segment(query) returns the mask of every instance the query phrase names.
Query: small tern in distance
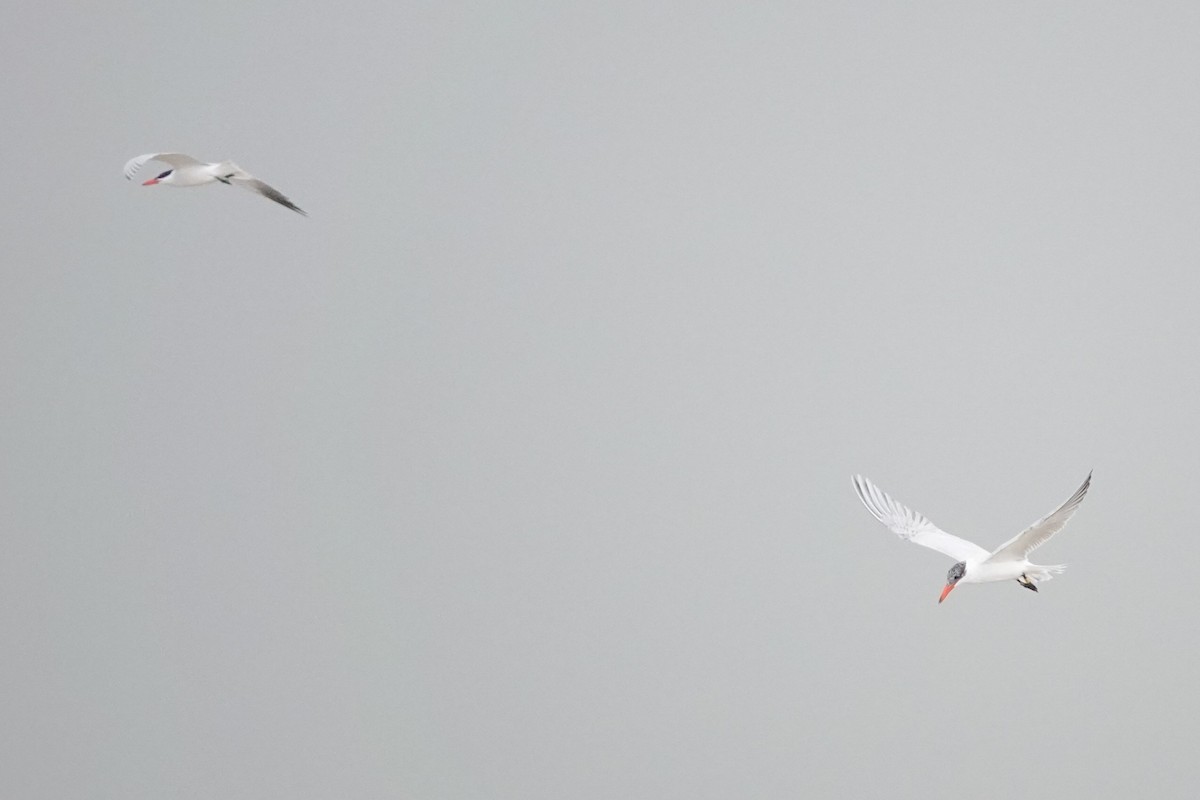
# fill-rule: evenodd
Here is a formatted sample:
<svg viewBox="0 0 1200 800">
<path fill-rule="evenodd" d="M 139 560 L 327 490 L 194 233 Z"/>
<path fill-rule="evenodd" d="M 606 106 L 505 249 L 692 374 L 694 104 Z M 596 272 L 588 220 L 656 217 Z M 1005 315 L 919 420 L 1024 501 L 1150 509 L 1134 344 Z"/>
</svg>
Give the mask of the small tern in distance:
<svg viewBox="0 0 1200 800">
<path fill-rule="evenodd" d="M 181 153 L 152 153 L 142 155 L 128 161 L 124 168 L 125 177 L 130 181 L 147 162 L 158 161 L 172 167 L 157 176 L 143 182 L 144 186 L 160 184 L 179 187 L 193 187 L 217 182 L 241 187 L 253 191 L 307 217 L 305 212 L 275 188 L 247 173 L 230 160 L 217 163 L 207 163 Z"/>
<path fill-rule="evenodd" d="M 1016 580 L 1024 587 L 1037 592 L 1036 582 L 1048 580 L 1065 570 L 1065 565 L 1044 566 L 1032 564 L 1028 559 L 1028 555 L 1062 529 L 1076 511 L 1088 491 L 1092 476 L 1090 472 L 1082 485 L 1061 507 L 1044 517 L 992 552 L 940 529 L 927 518 L 896 501 L 860 474 L 852 478 L 858 496 L 870 513 L 901 538 L 945 554 L 958 562 L 948 571 L 947 581 L 939 599 L 940 604 L 958 584 L 980 583 Z"/>
</svg>

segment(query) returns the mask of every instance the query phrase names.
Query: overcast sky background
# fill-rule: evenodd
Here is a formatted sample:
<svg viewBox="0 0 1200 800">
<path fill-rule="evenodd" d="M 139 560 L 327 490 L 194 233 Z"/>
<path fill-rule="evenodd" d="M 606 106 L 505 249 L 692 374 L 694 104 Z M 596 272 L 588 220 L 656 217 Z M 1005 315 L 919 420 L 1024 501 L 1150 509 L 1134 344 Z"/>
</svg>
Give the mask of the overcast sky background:
<svg viewBox="0 0 1200 800">
<path fill-rule="evenodd" d="M 699 3 L 669 7 L 642 2 L 332 4 L 299 12 L 295 3 L 28 5 L 9 11 L 0 35 L 6 191 L 0 196 L 0 477 L 0 796 L 15 798 L 497 798 L 1192 797 L 1200 777 L 1195 495 L 1200 287 L 1200 7 L 1193 3 Z M 858 504 L 848 477 L 859 471 L 948 530 L 992 548 L 1065 500 L 1094 467 L 1094 488 L 1069 527 L 1037 555 L 1072 568 L 1034 595 L 1013 584 L 965 587 L 937 606 L 949 559 L 895 539 Z M 294 198 L 310 219 L 233 188 L 143 188 L 120 175 L 128 157 L 165 149 L 236 162 Z"/>
</svg>

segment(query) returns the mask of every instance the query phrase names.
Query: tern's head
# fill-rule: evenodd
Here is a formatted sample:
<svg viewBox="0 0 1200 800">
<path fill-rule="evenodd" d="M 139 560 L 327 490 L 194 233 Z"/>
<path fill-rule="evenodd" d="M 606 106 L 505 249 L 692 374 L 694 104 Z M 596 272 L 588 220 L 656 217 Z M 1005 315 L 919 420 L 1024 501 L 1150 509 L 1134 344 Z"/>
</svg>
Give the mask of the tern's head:
<svg viewBox="0 0 1200 800">
<path fill-rule="evenodd" d="M 154 178 L 143 182 L 142 186 L 154 185 L 161 182 L 168 181 L 169 177 L 173 174 L 173 170 L 167 170 Z"/>
<path fill-rule="evenodd" d="M 965 562 L 958 562 L 951 567 L 947 574 L 947 583 L 943 590 L 939 599 L 940 604 L 948 595 L 965 574 L 966 566 Z"/>
</svg>

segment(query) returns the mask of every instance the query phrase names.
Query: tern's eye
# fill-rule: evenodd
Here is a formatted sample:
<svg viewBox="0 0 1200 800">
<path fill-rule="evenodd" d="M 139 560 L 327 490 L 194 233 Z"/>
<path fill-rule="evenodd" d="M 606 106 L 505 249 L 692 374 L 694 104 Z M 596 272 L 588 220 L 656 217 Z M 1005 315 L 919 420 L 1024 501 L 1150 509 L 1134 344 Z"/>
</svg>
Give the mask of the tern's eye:
<svg viewBox="0 0 1200 800">
<path fill-rule="evenodd" d="M 170 175 L 173 170 L 168 170 L 157 176 L 156 180 L 161 180 L 165 178 L 169 175 Z"/>
</svg>

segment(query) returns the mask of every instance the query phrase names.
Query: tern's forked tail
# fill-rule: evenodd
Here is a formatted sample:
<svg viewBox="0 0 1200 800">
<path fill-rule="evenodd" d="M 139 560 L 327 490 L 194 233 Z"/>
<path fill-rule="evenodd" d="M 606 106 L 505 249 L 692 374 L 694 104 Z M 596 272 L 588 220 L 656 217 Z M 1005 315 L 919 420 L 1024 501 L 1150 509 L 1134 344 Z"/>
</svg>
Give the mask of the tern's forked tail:
<svg viewBox="0 0 1200 800">
<path fill-rule="evenodd" d="M 1030 579 L 1036 582 L 1051 580 L 1054 575 L 1063 573 L 1066 569 L 1068 565 L 1051 565 L 1045 566 L 1039 565 L 1027 569 L 1025 573 Z"/>
</svg>

